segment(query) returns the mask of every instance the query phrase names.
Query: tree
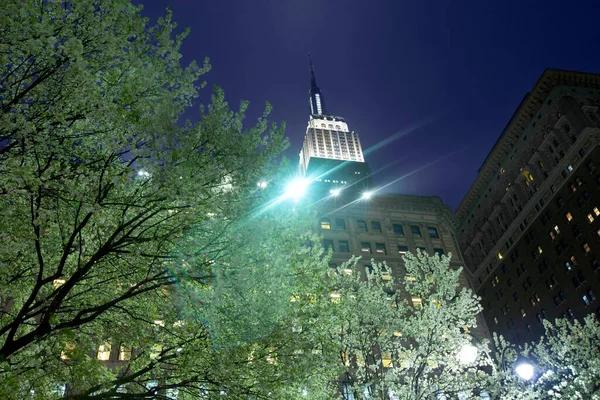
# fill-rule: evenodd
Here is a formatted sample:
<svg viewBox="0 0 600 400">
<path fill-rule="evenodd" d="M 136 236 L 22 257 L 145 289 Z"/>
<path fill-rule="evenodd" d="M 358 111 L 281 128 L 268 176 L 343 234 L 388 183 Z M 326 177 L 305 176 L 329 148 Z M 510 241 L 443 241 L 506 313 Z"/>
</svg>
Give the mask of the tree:
<svg viewBox="0 0 600 400">
<path fill-rule="evenodd" d="M 245 103 L 233 112 L 218 88 L 197 122 L 179 123 L 180 116 L 198 94 L 200 76 L 210 68 L 192 63 L 183 69 L 179 50 L 186 33 L 177 35 L 169 12 L 153 26 L 140 16 L 140 8 L 125 0 L 60 2 L 30 1 L 6 1 L 0 20 L 0 388 L 2 398 L 56 398 L 64 392 L 72 398 L 144 398 L 193 397 L 266 398 L 284 385 L 294 387 L 294 379 L 307 370 L 275 359 L 288 357 L 292 339 L 310 349 L 320 336 L 291 334 L 291 322 L 313 314 L 312 306 L 294 307 L 289 302 L 291 292 L 317 291 L 323 259 L 319 251 L 305 247 L 306 219 L 275 207 L 258 207 L 279 190 L 276 184 L 261 192 L 255 184 L 261 179 L 279 180 L 276 171 L 285 171 L 278 158 L 286 144 L 282 127 L 267 123 L 268 108 L 254 127 L 244 128 Z M 98 358 L 121 359 L 103 363 Z"/>
<path fill-rule="evenodd" d="M 501 337 L 495 337 L 495 350 L 492 364 L 494 368 L 490 377 L 488 390 L 494 397 L 508 399 L 600 399 L 600 361 L 598 355 L 600 344 L 600 324 L 594 315 L 589 315 L 581 321 L 564 319 L 558 319 L 553 322 L 544 321 L 545 333 L 539 340 L 522 346 L 516 346 L 507 342 Z M 528 362 L 534 366 L 535 372 L 531 381 L 526 381 L 518 377 L 514 367 L 521 362 Z"/>
<path fill-rule="evenodd" d="M 388 265 L 372 261 L 373 269 L 362 276 L 356 269 L 345 266 L 338 271 L 333 298 L 338 306 L 337 313 L 337 323 L 339 331 L 339 360 L 346 368 L 341 380 L 347 383 L 343 391 L 345 399 L 428 399 L 443 395 L 454 397 L 459 393 L 464 396 L 478 391 L 477 380 L 486 361 L 481 358 L 466 359 L 474 349 L 469 331 L 476 325 L 476 316 L 481 310 L 477 297 L 467 288 L 459 284 L 460 269 L 450 268 L 450 256 L 429 256 L 419 250 L 416 254 L 408 253 L 404 256 L 404 275 L 394 278 Z M 461 352 L 467 351 L 461 360 Z"/>
</svg>

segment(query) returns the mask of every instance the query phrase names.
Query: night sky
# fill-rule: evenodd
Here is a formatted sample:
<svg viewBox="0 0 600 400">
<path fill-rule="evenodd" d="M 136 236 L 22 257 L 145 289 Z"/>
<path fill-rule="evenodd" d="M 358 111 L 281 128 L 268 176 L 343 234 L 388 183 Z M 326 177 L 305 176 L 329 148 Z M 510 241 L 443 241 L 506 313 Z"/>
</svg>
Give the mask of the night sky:
<svg viewBox="0 0 600 400">
<path fill-rule="evenodd" d="M 296 162 L 306 127 L 309 111 L 308 95 L 309 83 L 307 54 L 312 53 L 318 82 L 330 113 L 344 117 L 352 129 L 358 132 L 372 170 L 382 170 L 373 177 L 378 184 L 383 185 L 402 176 L 416 172 L 386 187 L 386 191 L 411 194 L 438 195 L 452 208 L 456 208 L 475 177 L 478 169 L 517 106 L 545 68 L 558 68 L 600 73 L 600 1 L 510 1 L 392 0 L 388 1 L 298 0 L 137 0 L 144 5 L 144 14 L 154 20 L 169 6 L 180 28 L 189 27 L 192 32 L 183 46 L 184 62 L 209 57 L 213 68 L 205 78 L 209 86 L 220 85 L 234 108 L 242 98 L 251 101 L 250 115 L 254 120 L 268 100 L 274 107 L 272 119 L 286 122 L 291 146 L 287 155 Z M 205 88 L 203 100 L 211 91 Z"/>
</svg>

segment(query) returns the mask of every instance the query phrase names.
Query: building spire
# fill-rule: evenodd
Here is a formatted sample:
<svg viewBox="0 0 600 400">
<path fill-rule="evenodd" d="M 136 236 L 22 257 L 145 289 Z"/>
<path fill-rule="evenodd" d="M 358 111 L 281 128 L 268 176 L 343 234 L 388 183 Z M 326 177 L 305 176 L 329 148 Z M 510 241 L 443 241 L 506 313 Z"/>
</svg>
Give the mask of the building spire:
<svg viewBox="0 0 600 400">
<path fill-rule="evenodd" d="M 313 115 L 321 115 L 326 114 L 326 111 L 323 97 L 319 88 L 317 85 L 315 76 L 314 67 L 310 53 L 308 55 L 309 62 L 310 80 L 309 98 L 311 113 Z"/>
</svg>

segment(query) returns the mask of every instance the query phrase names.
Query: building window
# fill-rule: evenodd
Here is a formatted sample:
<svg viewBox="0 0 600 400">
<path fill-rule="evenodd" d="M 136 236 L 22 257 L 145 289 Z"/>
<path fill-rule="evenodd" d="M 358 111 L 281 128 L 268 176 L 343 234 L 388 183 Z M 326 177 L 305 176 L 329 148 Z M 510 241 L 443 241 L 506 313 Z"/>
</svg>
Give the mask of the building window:
<svg viewBox="0 0 600 400">
<path fill-rule="evenodd" d="M 410 226 L 412 235 L 416 237 L 422 237 L 420 227 L 415 225 L 412 225 Z"/>
<path fill-rule="evenodd" d="M 433 227 L 427 227 L 428 233 L 430 237 L 431 238 L 435 239 L 439 239 L 439 234 L 437 228 Z"/>
<path fill-rule="evenodd" d="M 344 219 L 342 218 L 336 218 L 335 221 L 335 225 L 334 225 L 336 230 L 346 230 L 346 223 Z"/>
<path fill-rule="evenodd" d="M 376 243 L 375 246 L 375 251 L 379 254 L 385 255 L 387 254 L 386 249 L 386 247 L 384 243 Z"/>
<path fill-rule="evenodd" d="M 362 220 L 357 220 L 357 227 L 359 231 L 363 232 L 367 232 L 368 230 L 367 224 L 366 221 Z"/>
<path fill-rule="evenodd" d="M 402 225 L 400 224 L 393 224 L 393 233 L 398 236 L 404 236 L 404 230 Z"/>
<path fill-rule="evenodd" d="M 593 214 L 594 212 L 595 216 L 600 216 L 600 209 L 598 207 L 594 207 L 593 210 Z"/>
<path fill-rule="evenodd" d="M 341 252 L 348 252 L 350 251 L 349 242 L 346 240 L 342 240 L 338 241 L 338 251 Z"/>
<path fill-rule="evenodd" d="M 111 348 L 111 344 L 107 342 L 98 347 L 97 355 L 97 359 L 103 361 L 108 361 L 110 358 Z"/>
<path fill-rule="evenodd" d="M 582 246 L 583 248 L 586 253 L 590 253 L 591 251 L 591 249 L 588 243 L 584 243 Z"/>
<path fill-rule="evenodd" d="M 415 308 L 421 308 L 422 306 L 422 299 L 419 297 L 412 297 L 411 300 L 412 303 Z"/>
<path fill-rule="evenodd" d="M 402 245 L 398 245 L 397 247 L 399 255 L 403 255 L 407 253 L 409 249 L 408 250 L 408 246 Z"/>
<path fill-rule="evenodd" d="M 382 366 L 385 368 L 389 368 L 393 366 L 392 361 L 391 353 L 389 352 L 382 352 Z"/>
<path fill-rule="evenodd" d="M 381 225 L 379 221 L 371 221 L 371 227 L 372 231 L 377 232 L 382 232 Z"/>
<path fill-rule="evenodd" d="M 440 256 L 444 255 L 444 249 L 440 248 L 435 248 L 433 249 L 434 253 L 435 254 L 436 254 Z"/>
<path fill-rule="evenodd" d="M 582 299 L 585 305 L 589 305 L 588 306 L 596 300 L 596 298 L 592 290 L 590 288 L 582 297 Z"/>
<path fill-rule="evenodd" d="M 331 230 L 331 223 L 329 218 L 324 218 L 320 220 L 320 228 L 323 230 Z"/>
<path fill-rule="evenodd" d="M 326 250 L 330 250 L 334 251 L 334 245 L 333 240 L 328 239 L 324 239 L 322 242 L 323 248 Z"/>
<path fill-rule="evenodd" d="M 557 284 L 557 282 L 555 277 L 553 276 L 555 275 L 551 275 L 546 281 L 546 285 L 551 291 Z"/>
<path fill-rule="evenodd" d="M 426 248 L 421 246 L 417 246 L 416 248 L 417 250 L 422 252 L 425 253 L 427 252 L 427 249 Z"/>
<path fill-rule="evenodd" d="M 371 247 L 370 242 L 361 242 L 361 252 L 366 253 L 371 253 Z"/>
<path fill-rule="evenodd" d="M 587 216 L 587 218 L 589 223 L 593 223 L 595 219 L 593 215 L 591 214 L 593 213 L 589 213 Z"/>
<path fill-rule="evenodd" d="M 119 354 L 118 359 L 121 361 L 128 361 L 131 359 L 131 355 L 132 351 L 130 347 L 125 346 L 121 345 L 119 349 Z"/>
<path fill-rule="evenodd" d="M 572 221 L 573 217 L 571 213 L 569 212 L 568 211 L 565 215 L 566 218 L 568 222 Z"/>
</svg>

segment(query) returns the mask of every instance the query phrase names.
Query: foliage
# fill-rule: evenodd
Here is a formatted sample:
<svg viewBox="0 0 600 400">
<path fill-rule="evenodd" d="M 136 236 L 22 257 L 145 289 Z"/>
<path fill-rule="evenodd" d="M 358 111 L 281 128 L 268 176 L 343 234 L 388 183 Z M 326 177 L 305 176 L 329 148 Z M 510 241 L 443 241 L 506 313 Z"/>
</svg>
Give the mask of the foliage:
<svg viewBox="0 0 600 400">
<path fill-rule="evenodd" d="M 261 192 L 255 184 L 260 179 L 278 180 L 279 155 L 286 144 L 282 127 L 267 123 L 268 107 L 254 127 L 244 128 L 245 103 L 233 112 L 218 89 L 196 123 L 178 123 L 182 113 L 197 95 L 200 77 L 209 65 L 181 67 L 180 47 L 185 34 L 177 34 L 169 13 L 154 26 L 139 15 L 140 9 L 125 0 L 60 2 L 30 1 L 5 1 L 0 19 L 0 332 L 0 398 L 56 398 L 68 382 L 67 395 L 74 398 L 196 397 L 269 398 L 284 387 L 294 387 L 294 380 L 307 371 L 302 361 L 285 363 L 277 360 L 292 357 L 291 344 L 314 348 L 320 335 L 292 335 L 291 322 L 314 313 L 310 305 L 292 308 L 289 293 L 315 291 L 326 262 L 319 250 L 305 247 L 306 218 L 277 207 L 258 207 L 279 190 L 276 184 Z M 125 360 L 105 362 L 97 360 L 99 346 L 106 343 L 113 361 L 118 356 Z"/>
<path fill-rule="evenodd" d="M 494 369 L 491 375 L 489 390 L 496 397 L 506 399 L 600 399 L 600 360 L 597 353 L 600 348 L 600 323 L 592 314 L 580 321 L 564 319 L 558 319 L 553 322 L 544 321 L 545 335 L 535 342 L 520 347 L 512 345 L 500 337 L 495 337 Z M 522 381 L 514 372 L 515 364 L 525 360 L 535 366 L 535 374 L 531 382 Z"/>
<path fill-rule="evenodd" d="M 472 341 L 468 331 L 476 325 L 476 316 L 480 309 L 477 297 L 468 289 L 459 284 L 460 269 L 450 268 L 450 258 L 446 256 L 429 256 L 420 251 L 415 254 L 407 253 L 404 257 L 404 273 L 400 277 L 392 275 L 388 265 L 373 262 L 373 270 L 367 273 L 366 280 L 355 268 L 351 274 L 347 265 L 337 273 L 336 299 L 338 295 L 339 359 L 345 366 L 344 379 L 350 387 L 345 394 L 344 398 L 411 399 L 428 399 L 439 395 L 456 396 L 458 392 L 464 395 L 476 388 L 475 380 L 481 372 L 482 358 L 472 363 L 462 363 L 458 357 L 461 348 Z"/>
</svg>

